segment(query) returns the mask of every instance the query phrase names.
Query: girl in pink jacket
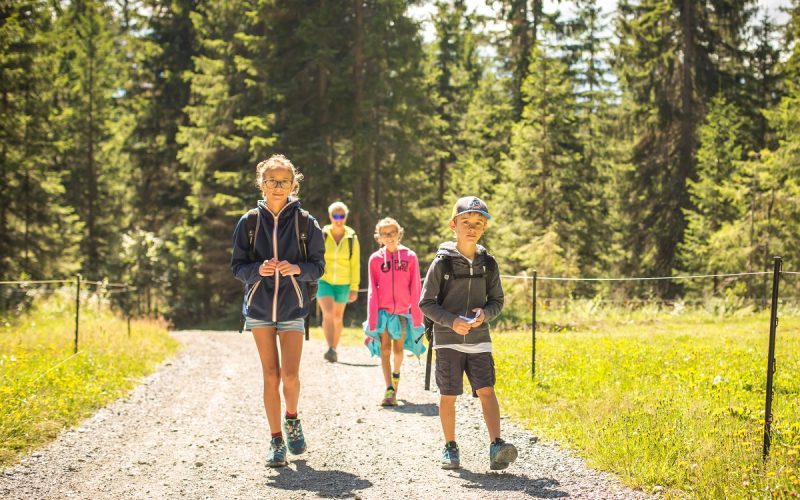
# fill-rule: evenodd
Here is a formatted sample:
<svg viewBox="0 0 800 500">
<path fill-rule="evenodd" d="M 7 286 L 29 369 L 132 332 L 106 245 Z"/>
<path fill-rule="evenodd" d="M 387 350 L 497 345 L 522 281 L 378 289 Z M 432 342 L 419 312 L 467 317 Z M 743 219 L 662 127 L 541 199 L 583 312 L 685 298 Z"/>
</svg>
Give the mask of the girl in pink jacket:
<svg viewBox="0 0 800 500">
<path fill-rule="evenodd" d="M 395 406 L 404 348 L 418 356 L 426 350 L 421 340 L 424 329 L 423 324 L 423 315 L 419 307 L 421 284 L 418 261 L 415 253 L 406 247 L 399 244 L 403 235 L 403 229 L 395 219 L 385 218 L 377 223 L 374 235 L 381 247 L 369 257 L 369 265 L 368 314 L 363 326 L 366 336 L 365 343 L 372 355 L 381 357 L 381 361 L 386 389 L 382 402 L 382 406 Z M 394 371 L 389 361 L 392 354 L 394 359 Z"/>
</svg>

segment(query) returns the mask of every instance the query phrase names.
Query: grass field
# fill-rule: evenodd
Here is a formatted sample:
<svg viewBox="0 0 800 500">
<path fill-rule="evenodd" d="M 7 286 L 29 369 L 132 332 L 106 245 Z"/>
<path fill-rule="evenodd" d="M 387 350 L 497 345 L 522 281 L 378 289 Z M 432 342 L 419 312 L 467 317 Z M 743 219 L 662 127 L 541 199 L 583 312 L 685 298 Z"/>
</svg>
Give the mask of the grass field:
<svg viewBox="0 0 800 500">
<path fill-rule="evenodd" d="M 0 319 L 0 437 L 0 465 L 8 465 L 23 453 L 53 439 L 62 429 L 76 424 L 107 403 L 127 393 L 145 375 L 151 372 L 161 360 L 177 349 L 178 345 L 167 333 L 167 325 L 162 321 L 141 319 L 132 321 L 130 339 L 125 319 L 115 315 L 96 295 L 86 295 L 81 306 L 78 355 L 73 355 L 74 328 L 74 291 L 65 291 L 34 301 L 35 308 L 18 317 L 7 316 Z"/>
<path fill-rule="evenodd" d="M 762 449 L 769 322 L 767 313 L 716 314 L 704 310 L 644 309 L 633 311 L 588 310 L 577 307 L 570 312 L 541 310 L 543 332 L 537 335 L 536 381 L 530 381 L 530 330 L 493 333 L 498 379 L 497 389 L 502 410 L 543 438 L 558 441 L 581 456 L 592 466 L 619 475 L 626 484 L 666 496 L 708 498 L 791 497 L 800 493 L 798 458 L 800 451 L 800 316 L 782 314 L 777 337 L 772 453 L 765 467 L 762 461 Z M 352 345 L 362 344 L 361 330 L 354 328 L 345 331 L 343 342 Z"/>
</svg>

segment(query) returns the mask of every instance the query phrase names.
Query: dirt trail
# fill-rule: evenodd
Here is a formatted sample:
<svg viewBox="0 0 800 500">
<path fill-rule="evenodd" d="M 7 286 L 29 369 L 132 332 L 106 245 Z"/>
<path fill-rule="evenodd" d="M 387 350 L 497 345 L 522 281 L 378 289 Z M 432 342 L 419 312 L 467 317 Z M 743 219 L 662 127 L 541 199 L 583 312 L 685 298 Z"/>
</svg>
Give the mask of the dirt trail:
<svg viewBox="0 0 800 500">
<path fill-rule="evenodd" d="M 219 498 L 355 498 L 370 499 L 401 498 L 446 498 L 458 500 L 476 498 L 648 498 L 644 493 L 622 487 L 612 476 L 588 469 L 582 462 L 552 444 L 539 442 L 532 434 L 503 419 L 503 437 L 518 446 L 520 458 L 505 471 L 492 473 L 488 466 L 488 443 L 478 401 L 470 397 L 459 398 L 457 427 L 463 469 L 449 472 L 439 468 L 438 459 L 442 440 L 436 403 L 439 394 L 422 390 L 424 365 L 406 357 L 399 392 L 400 407 L 386 409 L 379 406 L 383 386 L 378 359 L 370 358 L 366 348 L 341 348 L 337 365 L 322 360 L 324 345 L 315 341 L 305 343 L 301 369 L 302 390 L 300 411 L 309 451 L 298 457 L 290 456 L 290 466 L 273 470 L 264 466 L 268 435 L 262 403 L 260 367 L 252 337 L 248 334 L 188 331 L 173 334 L 185 345 L 181 351 L 127 396 L 102 409 L 75 429 L 65 431 L 54 443 L 23 459 L 21 463 L 0 473 L 0 498 Z"/>
</svg>

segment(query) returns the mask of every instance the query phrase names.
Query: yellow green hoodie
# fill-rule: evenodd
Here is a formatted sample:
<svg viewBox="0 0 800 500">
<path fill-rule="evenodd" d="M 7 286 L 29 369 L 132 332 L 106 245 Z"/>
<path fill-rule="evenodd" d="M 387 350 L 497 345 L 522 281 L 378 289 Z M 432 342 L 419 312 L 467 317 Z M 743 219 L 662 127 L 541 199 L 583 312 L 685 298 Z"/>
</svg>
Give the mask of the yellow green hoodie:
<svg viewBox="0 0 800 500">
<path fill-rule="evenodd" d="M 359 243 L 355 231 L 348 226 L 344 226 L 345 234 L 338 245 L 330 233 L 333 225 L 329 224 L 322 228 L 325 244 L 325 273 L 320 279 L 332 285 L 341 285 L 350 284 L 350 291 L 358 291 L 360 282 L 360 252 Z M 352 260 L 350 257 L 351 253 L 348 245 L 352 245 Z"/>
</svg>

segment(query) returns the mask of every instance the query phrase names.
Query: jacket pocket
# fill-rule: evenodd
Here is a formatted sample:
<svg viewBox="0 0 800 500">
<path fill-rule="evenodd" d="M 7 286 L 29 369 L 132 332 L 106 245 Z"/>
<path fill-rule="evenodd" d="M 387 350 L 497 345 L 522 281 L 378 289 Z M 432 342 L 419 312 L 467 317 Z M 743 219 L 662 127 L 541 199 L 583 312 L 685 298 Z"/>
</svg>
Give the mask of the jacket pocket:
<svg viewBox="0 0 800 500">
<path fill-rule="evenodd" d="M 291 281 L 297 296 L 299 308 L 303 308 L 303 297 L 302 292 L 299 285 L 294 276 L 291 276 Z"/>
</svg>

